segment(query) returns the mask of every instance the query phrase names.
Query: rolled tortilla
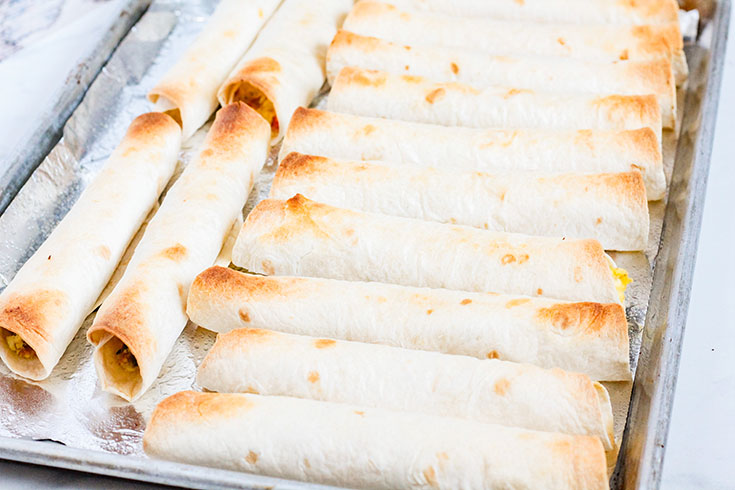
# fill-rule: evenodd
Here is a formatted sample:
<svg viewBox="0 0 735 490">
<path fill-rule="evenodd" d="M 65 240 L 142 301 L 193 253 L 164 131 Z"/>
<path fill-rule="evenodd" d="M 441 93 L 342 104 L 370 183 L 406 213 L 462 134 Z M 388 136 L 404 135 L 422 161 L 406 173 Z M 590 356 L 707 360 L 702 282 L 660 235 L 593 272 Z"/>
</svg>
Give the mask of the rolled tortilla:
<svg viewBox="0 0 735 490">
<path fill-rule="evenodd" d="M 220 87 L 216 97 L 223 106 L 236 101 L 243 101 L 258 111 L 271 125 L 272 136 L 275 142 L 281 138 L 295 109 L 301 105 L 307 105 L 317 94 L 325 80 L 325 63 L 326 49 L 337 29 L 352 6 L 352 0 L 324 0 L 317 2 L 305 2 L 301 0 L 285 0 L 283 4 L 264 27 L 250 49 Z"/>
<path fill-rule="evenodd" d="M 552 173 L 613 173 L 639 170 L 643 176 L 649 201 L 664 197 L 666 185 L 661 152 L 654 132 L 648 128 L 624 131 L 581 130 L 577 131 L 475 129 L 424 124 L 327 112 L 314 109 L 300 108 L 294 113 L 280 152 L 281 160 L 293 151 L 342 159 L 384 161 L 431 167 L 501 173 L 512 171 L 542 171 Z"/>
<path fill-rule="evenodd" d="M 682 84 L 686 79 L 688 71 L 679 24 L 675 21 L 666 24 L 625 26 L 587 23 L 571 24 L 566 21 L 558 23 L 541 23 L 522 21 L 503 21 L 473 16 L 468 18 L 452 17 L 438 13 L 402 11 L 391 5 L 363 0 L 357 4 L 345 20 L 342 28 L 357 34 L 376 37 L 402 44 L 451 47 L 482 51 L 498 55 L 516 56 L 524 55 L 558 56 L 598 62 L 613 62 L 623 60 L 645 61 L 663 57 L 671 60 L 677 84 Z M 570 8 L 569 15 L 576 15 L 576 11 Z"/>
<path fill-rule="evenodd" d="M 559 368 L 588 375 L 593 379 L 613 381 L 630 380 L 627 325 L 624 308 L 619 304 L 577 303 L 545 298 L 410 287 L 391 284 L 301 277 L 251 275 L 220 267 L 213 267 L 201 273 L 195 280 L 189 292 L 187 313 L 193 322 L 207 329 L 222 333 L 244 327 L 265 328 L 295 334 L 373 343 L 475 357 L 481 359 L 496 359 L 533 364 L 545 368 Z M 371 312 L 358 315 L 354 312 Z"/>
<path fill-rule="evenodd" d="M 168 193 L 158 212 L 151 221 L 122 278 L 111 294 L 103 303 L 86 337 L 95 347 L 95 364 L 103 389 L 129 400 L 134 400 L 147 390 L 156 378 L 174 343 L 186 324 L 185 303 L 188 289 L 196 274 L 213 263 L 221 250 L 225 236 L 245 203 L 255 177 L 265 162 L 270 131 L 264 119 L 244 103 L 234 103 L 220 110 L 206 138 L 203 151 L 187 167 Z"/>
<path fill-rule="evenodd" d="M 614 450 L 613 417 L 607 389 L 586 376 L 556 369 L 546 370 L 530 365 L 496 360 L 479 360 L 474 358 L 372 344 L 286 334 L 268 330 L 243 328 L 220 335 L 198 369 L 197 383 L 205 389 L 225 393 L 247 392 L 265 395 L 278 395 L 438 415 L 528 429 L 599 437 L 607 451 Z"/>
<path fill-rule="evenodd" d="M 410 10 L 434 12 L 458 16 L 477 17 L 487 17 L 495 19 L 546 22 L 631 24 L 635 25 L 678 22 L 678 3 L 674 0 L 641 0 L 631 1 L 609 0 L 484 0 L 480 2 L 473 0 L 388 0 L 387 2 L 403 10 Z"/>
<path fill-rule="evenodd" d="M 649 216 L 644 184 L 639 172 L 612 174 L 570 174 L 550 176 L 536 173 L 520 172 L 493 175 L 474 171 L 445 170 L 382 162 L 378 164 L 342 160 L 292 153 L 281 162 L 272 184 L 270 198 L 286 199 L 297 194 L 332 206 L 438 222 L 464 225 L 494 231 L 556 237 L 597 239 L 606 250 L 627 251 L 644 250 L 648 240 Z"/>
<path fill-rule="evenodd" d="M 175 121 L 165 114 L 149 113 L 137 117 L 131 124 L 126 134 L 95 179 L 89 184 L 73 207 L 0 295 L 0 357 L 14 373 L 38 381 L 49 376 L 87 315 L 91 312 L 98 297 L 113 273 L 128 244 L 157 200 L 174 171 L 181 142 L 181 131 Z"/>
<path fill-rule="evenodd" d="M 197 393 L 189 391 L 170 396 L 157 406 L 146 429 L 143 442 L 146 453 L 153 457 L 272 476 L 347 487 L 393 490 L 423 488 L 525 488 L 602 490 L 609 488 L 604 450 L 599 438 L 532 431 L 445 417 L 285 397 L 236 394 Z"/>
<path fill-rule="evenodd" d="M 338 74 L 328 99 L 328 109 L 335 112 L 451 126 L 512 129 L 516 128 L 625 130 L 647 128 L 653 130 L 661 142 L 662 122 L 658 101 L 655 95 L 633 96 L 616 95 L 604 96 L 584 94 L 561 94 L 502 87 L 488 87 L 480 89 L 457 83 L 438 83 L 419 77 L 346 67 Z"/>
<path fill-rule="evenodd" d="M 217 96 L 218 87 L 224 82 L 230 72 L 249 47 L 263 25 L 280 4 L 282 0 L 221 0 L 216 9 L 202 31 L 175 65 L 169 69 L 148 94 L 149 100 L 155 104 L 156 110 L 167 112 L 182 125 L 183 139 L 187 139 L 207 121 L 218 105 Z"/>
<path fill-rule="evenodd" d="M 327 72 L 331 84 L 345 66 L 355 66 L 366 69 L 385 71 L 394 74 L 416 75 L 440 82 L 458 82 L 479 88 L 497 86 L 502 86 L 556 93 L 582 93 L 604 95 L 657 95 L 664 127 L 676 127 L 676 87 L 670 61 L 664 58 L 650 61 L 622 61 L 614 63 L 590 62 L 564 58 L 542 57 L 517 57 L 495 56 L 460 48 L 405 46 L 372 37 L 363 36 L 340 30 L 329 47 L 327 61 Z"/>
<path fill-rule="evenodd" d="M 234 247 L 232 260 L 235 265 L 257 273 L 306 276 L 383 282 L 424 287 L 441 287 L 460 290 L 543 296 L 572 300 L 607 302 L 621 302 L 624 287 L 615 273 L 615 265 L 596 240 L 570 240 L 494 232 L 472 228 L 348 210 L 312 201 L 299 194 L 286 201 L 270 199 L 262 201 L 248 216 Z"/>
</svg>

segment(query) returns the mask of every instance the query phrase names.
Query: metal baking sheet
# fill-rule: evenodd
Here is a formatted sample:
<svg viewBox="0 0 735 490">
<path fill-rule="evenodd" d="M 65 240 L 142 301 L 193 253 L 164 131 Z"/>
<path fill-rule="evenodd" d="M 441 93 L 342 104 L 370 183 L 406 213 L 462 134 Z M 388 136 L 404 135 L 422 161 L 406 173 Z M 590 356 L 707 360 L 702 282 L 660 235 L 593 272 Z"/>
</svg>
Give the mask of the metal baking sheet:
<svg viewBox="0 0 735 490">
<path fill-rule="evenodd" d="M 631 364 L 637 371 L 634 383 L 607 383 L 614 406 L 617 438 L 623 437 L 621 454 L 612 482 L 614 488 L 652 488 L 658 485 L 687 304 L 700 221 L 729 14 L 730 0 L 702 5 L 701 35 L 686 48 L 691 71 L 687 89 L 680 94 L 685 100 L 680 138 L 668 131 L 663 140 L 667 176 L 672 180 L 668 202 L 651 203 L 651 232 L 646 253 L 615 253 L 616 262 L 629 270 L 635 282 L 627 295 L 626 304 L 631 342 Z M 319 488 L 315 485 L 147 459 L 140 446 L 145 424 L 156 403 L 168 395 L 192 387 L 196 367 L 213 342 L 214 334 L 188 324 L 155 385 L 137 402 L 130 404 L 99 390 L 85 333 L 90 321 L 89 317 L 49 379 L 35 384 L 16 377 L 0 364 L 0 457 L 10 459 L 181 486 L 216 488 Z M 117 144 L 132 118 L 151 109 L 144 95 L 193 39 L 216 4 L 215 0 L 160 0 L 155 1 L 118 47 L 64 127 L 64 135 L 0 217 L 0 290 L 4 287 L 65 214 Z M 244 211 L 248 211 L 267 194 L 275 169 L 271 160 L 260 177 Z M 206 127 L 184 145 L 179 166 L 183 168 L 202 142 Z M 324 97 L 314 103 L 321 107 Z"/>
</svg>

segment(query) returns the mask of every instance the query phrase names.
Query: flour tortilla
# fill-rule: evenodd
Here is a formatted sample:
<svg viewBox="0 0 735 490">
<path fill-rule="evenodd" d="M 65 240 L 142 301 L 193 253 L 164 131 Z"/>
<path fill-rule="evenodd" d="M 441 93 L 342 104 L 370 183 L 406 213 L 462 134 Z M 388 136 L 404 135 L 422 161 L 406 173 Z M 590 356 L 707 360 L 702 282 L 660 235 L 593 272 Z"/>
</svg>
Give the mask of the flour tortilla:
<svg viewBox="0 0 735 490">
<path fill-rule="evenodd" d="M 262 30 L 250 49 L 220 87 L 217 96 L 222 106 L 235 101 L 243 101 L 255 108 L 271 124 L 273 141 L 280 140 L 285 132 L 294 110 L 301 105 L 308 105 L 324 83 L 326 48 L 352 6 L 352 0 L 324 0 L 320 1 L 286 0 Z"/>
<path fill-rule="evenodd" d="M 155 203 L 174 171 L 181 142 L 181 131 L 175 121 L 165 114 L 149 113 L 138 117 L 132 122 L 125 135 L 100 172 L 84 191 L 72 208 L 42 245 L 23 266 L 0 296 L 0 357 L 14 373 L 35 380 L 46 379 L 56 365 L 85 318 L 95 308 L 95 301 L 112 275 L 127 246 Z M 23 341 L 27 350 L 12 349 L 10 344 Z"/>
<path fill-rule="evenodd" d="M 642 173 L 649 201 L 664 197 L 666 185 L 661 152 L 654 132 L 647 128 L 625 131 L 579 130 L 511 130 L 450 127 L 342 114 L 311 109 L 299 108 L 293 116 L 279 154 L 281 159 L 293 152 L 353 160 L 384 161 L 445 169 L 474 170 L 490 173 L 502 173 L 520 171 L 542 171 L 550 173 L 611 173 L 637 171 Z"/>
<path fill-rule="evenodd" d="M 152 457 L 291 479 L 355 488 L 406 490 L 420 486 L 445 489 L 468 488 L 525 488 L 602 490 L 608 488 L 605 455 L 599 438 L 530 431 L 445 417 L 285 397 L 238 394 L 197 393 L 189 391 L 170 396 L 157 406 L 146 429 L 143 442 L 146 453 Z"/>
<path fill-rule="evenodd" d="M 494 232 L 472 228 L 348 210 L 314 202 L 298 194 L 286 201 L 270 199 L 260 202 L 247 218 L 233 250 L 232 260 L 235 265 L 256 273 L 298 275 L 340 279 L 376 281 L 423 287 L 442 287 L 461 290 L 543 296 L 578 301 L 621 302 L 613 272 L 614 264 L 596 240 L 571 240 Z"/>
<path fill-rule="evenodd" d="M 197 383 L 207 390 L 225 393 L 249 392 L 265 395 L 279 395 L 445 416 L 528 429 L 599 437 L 608 452 L 614 450 L 613 417 L 607 389 L 584 375 L 555 370 L 545 370 L 531 365 L 495 360 L 480 360 L 469 357 L 398 348 L 381 345 L 286 334 L 262 329 L 242 328 L 220 335 L 198 369 Z"/>
<path fill-rule="evenodd" d="M 506 20 L 577 23 L 583 24 L 592 23 L 630 24 L 637 25 L 678 22 L 679 7 L 676 0 L 638 0 L 632 1 L 606 0 L 484 0 L 479 2 L 475 0 L 389 0 L 385 2 L 404 10 L 411 10 L 442 13 L 456 16 L 483 17 Z"/>
<path fill-rule="evenodd" d="M 183 136 L 185 140 L 192 136 L 196 130 L 206 122 L 218 106 L 217 89 L 225 80 L 230 72 L 252 43 L 261 27 L 278 7 L 282 0 L 221 0 L 216 9 L 202 31 L 174 66 L 169 69 L 148 94 L 149 100 L 155 104 L 156 110 L 169 112 L 182 126 Z"/>
<path fill-rule="evenodd" d="M 414 75 L 440 82 L 458 82 L 478 88 L 502 86 L 520 89 L 558 93 L 580 93 L 604 95 L 657 95 L 664 127 L 674 128 L 676 123 L 676 87 L 670 60 L 664 58 L 648 61 L 621 61 L 614 63 L 583 61 L 557 57 L 518 57 L 496 56 L 460 48 L 406 46 L 367 36 L 362 36 L 340 29 L 328 49 L 327 66 L 328 77 L 331 84 L 343 67 L 350 66 L 383 71 L 399 75 Z"/>
<path fill-rule="evenodd" d="M 390 215 L 470 226 L 486 230 L 544 236 L 574 238 L 592 238 L 598 240 L 606 250 L 627 251 L 643 251 L 648 242 L 649 216 L 644 183 L 639 172 L 611 174 L 571 174 L 551 176 L 537 173 L 521 172 L 494 175 L 480 172 L 430 168 L 384 162 L 380 164 L 331 159 L 323 157 L 292 153 L 281 161 L 272 185 L 270 196 L 276 199 L 286 199 L 298 193 L 310 199 L 334 206 Z"/>
<path fill-rule="evenodd" d="M 546 298 L 411 287 L 375 282 L 363 282 L 304 277 L 250 275 L 219 267 L 212 267 L 198 275 L 189 292 L 187 312 L 193 322 L 207 329 L 222 333 L 244 327 L 265 328 L 295 334 L 383 344 L 399 347 L 462 355 L 483 359 L 499 359 L 583 373 L 595 380 L 630 381 L 627 326 L 624 308 L 620 304 L 578 303 Z M 371 312 L 358 315 L 354 312 Z"/>
<path fill-rule="evenodd" d="M 521 55 L 559 56 L 598 62 L 612 62 L 624 60 L 644 61 L 663 57 L 671 60 L 677 84 L 682 85 L 686 79 L 688 71 L 679 24 L 677 20 L 665 24 L 624 26 L 585 22 L 578 24 L 564 22 L 554 23 L 496 20 L 474 16 L 463 18 L 428 12 L 405 12 L 391 5 L 370 1 L 361 1 L 356 5 L 343 24 L 343 29 L 359 34 L 410 45 L 440 46 L 482 51 L 498 55 L 516 56 Z M 576 15 L 576 10 L 569 10 L 570 15 Z"/>
<path fill-rule="evenodd" d="M 149 224 L 122 278 L 108 298 L 103 303 L 86 337 L 95 347 L 95 364 L 103 389 L 130 401 L 144 394 L 156 378 L 174 343 L 187 323 L 185 305 L 188 288 L 198 272 L 214 263 L 223 245 L 226 235 L 242 209 L 255 178 L 266 159 L 269 136 L 268 123 L 244 103 L 234 103 L 218 111 L 201 153 L 185 170 L 169 191 L 159 210 Z"/>
<path fill-rule="evenodd" d="M 342 69 L 333 86 L 328 101 L 328 109 L 332 111 L 372 117 L 378 117 L 451 126 L 514 129 L 527 128 L 568 130 L 572 129 L 621 130 L 649 128 L 655 132 L 660 142 L 662 135 L 662 121 L 658 101 L 655 95 L 633 96 L 615 95 L 563 94 L 533 91 L 519 88 L 489 87 L 479 89 L 459 83 L 438 83 L 421 77 L 389 74 L 385 72 L 348 67 Z"/>
</svg>

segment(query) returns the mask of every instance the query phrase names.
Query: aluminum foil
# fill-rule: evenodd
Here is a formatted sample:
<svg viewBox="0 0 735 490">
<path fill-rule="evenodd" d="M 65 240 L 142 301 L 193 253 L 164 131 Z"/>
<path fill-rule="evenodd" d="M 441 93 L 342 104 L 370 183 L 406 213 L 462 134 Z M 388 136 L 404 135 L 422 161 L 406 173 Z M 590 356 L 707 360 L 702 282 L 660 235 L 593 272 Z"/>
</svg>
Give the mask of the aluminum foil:
<svg viewBox="0 0 735 490">
<path fill-rule="evenodd" d="M 155 1 L 120 45 L 64 128 L 64 136 L 31 177 L 0 219 L 0 289 L 4 288 L 27 258 L 33 253 L 67 212 L 119 142 L 133 117 L 153 109 L 144 95 L 178 58 L 198 32 L 216 4 L 215 0 Z M 141 441 L 146 422 L 156 404 L 167 396 L 194 386 L 196 368 L 214 341 L 214 334 L 189 323 L 164 366 L 158 380 L 140 400 L 131 404 L 100 390 L 85 332 L 92 321 L 89 316 L 49 379 L 41 382 L 30 382 L 14 376 L 0 362 L 0 436 L 52 440 L 77 448 L 100 450 L 116 454 L 144 456 Z M 628 270 L 633 280 L 625 296 L 631 344 L 631 367 L 636 367 L 652 281 L 652 268 L 661 238 L 665 201 L 649 203 L 652 222 L 646 253 L 616 253 L 612 256 L 620 266 Z M 613 402 L 617 440 L 622 434 L 630 397 L 631 383 L 607 383 Z M 267 195 L 275 170 L 274 161 L 278 148 L 274 148 L 244 210 L 245 215 Z M 186 165 L 202 144 L 208 125 L 186 142 L 180 156 L 179 170 Z M 676 135 L 667 131 L 663 140 L 666 175 L 670 181 L 676 145 Z M 323 93 L 312 105 L 323 107 L 326 99 Z"/>
</svg>

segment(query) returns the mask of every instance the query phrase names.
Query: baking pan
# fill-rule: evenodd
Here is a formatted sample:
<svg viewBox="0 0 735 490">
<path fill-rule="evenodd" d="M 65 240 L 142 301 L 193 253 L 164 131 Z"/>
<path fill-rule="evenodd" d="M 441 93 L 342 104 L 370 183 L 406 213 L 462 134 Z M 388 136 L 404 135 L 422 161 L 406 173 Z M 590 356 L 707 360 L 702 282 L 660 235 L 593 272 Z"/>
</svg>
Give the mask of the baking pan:
<svg viewBox="0 0 735 490">
<path fill-rule="evenodd" d="M 650 204 L 652 228 L 646 253 L 615 254 L 616 262 L 630 271 L 634 281 L 625 303 L 631 343 L 631 366 L 636 372 L 634 383 L 607 383 L 614 404 L 617 436 L 623 436 L 621 453 L 611 482 L 614 488 L 658 488 L 660 476 L 700 224 L 729 18 L 730 0 L 699 3 L 700 35 L 686 46 L 691 73 L 687 88 L 680 94 L 685 100 L 679 138 L 669 132 L 664 138 L 665 165 L 670 183 L 669 200 Z M 89 317 L 49 379 L 35 384 L 16 378 L 0 365 L 0 458 L 140 480 L 198 488 L 327 488 L 309 484 L 147 459 L 142 450 L 141 439 L 145 424 L 156 403 L 168 395 L 192 387 L 196 367 L 214 340 L 213 333 L 188 325 L 152 389 L 132 405 L 124 402 L 98 389 L 89 346 L 84 338 Z M 144 95 L 195 37 L 217 2 L 213 0 L 155 0 L 117 48 L 65 125 L 63 136 L 23 186 L 0 218 L 0 290 L 4 287 L 74 203 L 83 189 L 98 171 L 134 116 L 152 109 Z M 257 181 L 244 212 L 267 195 L 274 171 L 273 154 Z M 184 144 L 179 165 L 183 168 L 201 144 L 206 127 Z M 323 97 L 315 102 L 317 108 L 323 104 Z"/>
</svg>

